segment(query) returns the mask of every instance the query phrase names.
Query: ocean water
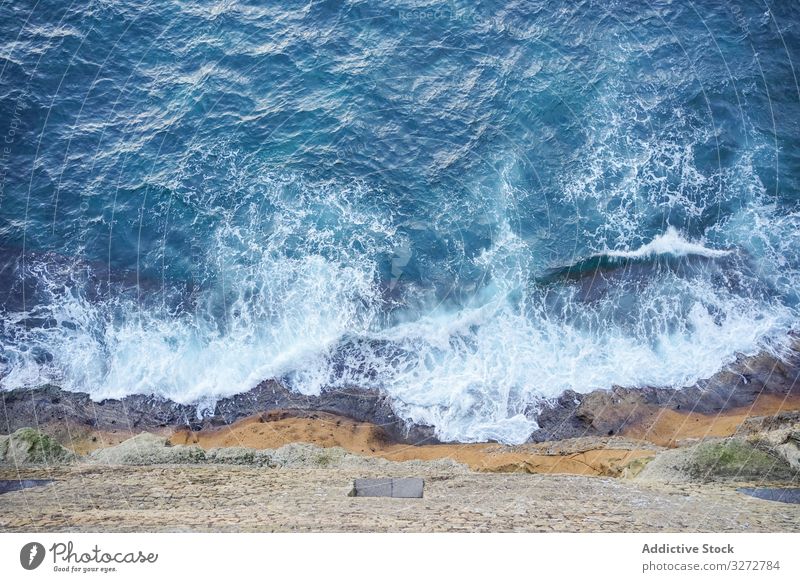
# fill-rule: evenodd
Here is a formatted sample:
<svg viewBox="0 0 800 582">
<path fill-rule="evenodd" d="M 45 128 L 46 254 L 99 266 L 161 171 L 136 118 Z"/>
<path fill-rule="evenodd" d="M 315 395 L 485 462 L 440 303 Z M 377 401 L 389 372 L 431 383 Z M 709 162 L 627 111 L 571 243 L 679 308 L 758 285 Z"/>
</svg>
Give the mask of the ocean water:
<svg viewBox="0 0 800 582">
<path fill-rule="evenodd" d="M 376 388 L 388 394 L 398 416 L 434 426 L 441 439 L 522 443 L 536 427 L 535 413 L 567 389 L 582 392 L 614 386 L 685 386 L 712 375 L 742 354 L 782 353 L 797 326 L 800 259 L 800 3 L 784 1 L 396 1 L 109 1 L 13 0 L 0 3 L 0 381 L 3 390 L 53 383 L 100 399 L 138 393 L 162 395 L 209 413 L 215 401 L 274 377 L 304 395 L 345 387 Z"/>
</svg>

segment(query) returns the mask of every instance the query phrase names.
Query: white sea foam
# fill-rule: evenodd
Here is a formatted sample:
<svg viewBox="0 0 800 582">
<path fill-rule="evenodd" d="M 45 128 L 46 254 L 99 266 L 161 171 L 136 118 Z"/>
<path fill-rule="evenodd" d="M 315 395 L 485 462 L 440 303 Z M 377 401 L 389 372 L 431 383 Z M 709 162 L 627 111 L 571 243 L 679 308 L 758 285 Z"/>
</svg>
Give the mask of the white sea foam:
<svg viewBox="0 0 800 582">
<path fill-rule="evenodd" d="M 742 353 L 751 354 L 783 341 L 796 318 L 793 308 L 710 283 L 702 275 L 688 280 L 668 270 L 632 289 L 625 280 L 602 299 L 586 302 L 567 283 L 557 291 L 530 285 L 532 249 L 505 223 L 500 225 L 492 245 L 472 259 L 473 267 L 484 270 L 486 283 L 473 294 L 472 300 L 456 307 L 439 302 L 386 326 L 376 260 L 379 255 L 396 256 L 391 268 L 403 269 L 414 250 L 392 225 L 360 212 L 354 203 L 360 193 L 326 191 L 294 199 L 271 196 L 278 220 L 265 232 L 256 221 L 222 224 L 213 237 L 211 264 L 218 270 L 190 313 L 171 313 L 121 297 L 89 302 L 75 286 L 40 269 L 36 276 L 51 295 L 35 312 L 9 315 L 4 324 L 10 326 L 29 316 L 53 318 L 56 326 L 30 328 L 13 344 L 3 346 L 3 388 L 34 386 L 50 379 L 71 390 L 89 391 L 95 399 L 151 392 L 205 409 L 217 399 L 248 390 L 266 378 L 282 378 L 301 393 L 316 394 L 325 388 L 360 386 L 385 390 L 400 418 L 434 426 L 440 439 L 469 442 L 493 439 L 520 444 L 537 428 L 533 414 L 546 401 L 570 389 L 580 393 L 613 386 L 685 386 L 710 376 Z M 616 251 L 621 256 L 637 258 L 656 254 L 722 256 L 730 253 L 687 240 L 672 228 L 634 251 Z M 753 232 L 755 216 L 769 226 L 770 206 L 760 206 L 734 220 L 716 236 L 728 246 L 748 247 L 742 233 Z M 311 226 L 306 218 L 316 204 L 329 221 Z M 342 245 L 331 237 L 347 230 L 359 245 Z M 301 232 L 300 251 L 288 255 L 284 249 Z M 778 235 L 757 241 L 763 248 L 783 241 Z M 46 350 L 48 358 L 37 357 L 30 345 Z"/>
<path fill-rule="evenodd" d="M 402 365 L 388 367 L 377 356 L 369 361 L 379 369 L 382 386 L 392 395 L 400 416 L 437 427 L 437 434 L 445 440 L 476 441 L 495 439 L 515 443 L 523 443 L 536 427 L 529 414 L 544 399 L 555 398 L 568 389 L 581 393 L 613 386 L 687 386 L 714 374 L 741 353 L 753 354 L 769 346 L 764 341 L 776 336 L 785 341 L 779 330 L 786 330 L 793 320 L 792 309 L 730 294 L 702 280 L 686 281 L 674 275 L 641 289 L 620 308 L 636 321 L 631 325 L 614 325 L 608 311 L 622 296 L 594 304 L 581 303 L 567 290 L 564 311 L 554 313 L 548 305 L 549 296 L 532 291 L 522 302 L 511 299 L 523 273 L 507 266 L 514 263 L 504 254 L 519 255 L 525 244 L 507 233 L 490 252 L 490 264 L 501 268 L 481 298 L 482 304 L 453 311 L 442 310 L 383 332 L 378 337 L 404 348 Z"/>
<path fill-rule="evenodd" d="M 674 52 L 669 35 L 582 47 L 575 56 L 524 53 L 488 64 L 513 81 L 516 62 L 529 69 L 522 93 L 510 83 L 477 82 L 491 71 L 445 57 L 426 71 L 425 81 L 385 74 L 383 63 L 404 67 L 404 60 L 378 58 L 373 71 L 368 57 L 379 53 L 373 33 L 346 59 L 333 68 L 359 79 L 374 80 L 380 105 L 386 90 L 405 97 L 387 109 L 341 88 L 333 75 L 318 75 L 319 50 L 306 62 L 291 50 L 296 39 L 307 45 L 305 27 L 288 35 L 246 34 L 229 49 L 230 65 L 187 67 L 182 57 L 205 47 L 207 37 L 178 44 L 177 58 L 142 64 L 150 99 L 134 91 L 105 119 L 62 114 L 71 127 L 54 130 L 31 171 L 31 195 L 48 193 L 49 154 L 68 151 L 76 169 L 85 155 L 92 154 L 90 170 L 55 174 L 62 197 L 72 190 L 93 210 L 80 213 L 89 237 L 129 251 L 122 224 L 138 222 L 140 233 L 182 239 L 163 259 L 198 246 L 197 257 L 178 257 L 175 279 L 196 278 L 198 292 L 178 310 L 130 289 L 90 298 L 83 280 L 31 259 L 23 276 L 37 281 L 38 304 L 24 312 L 9 312 L 1 305 L 0 387 L 8 389 L 51 382 L 101 398 L 148 392 L 207 409 L 219 398 L 246 391 L 265 378 L 279 378 L 301 393 L 316 394 L 327 387 L 361 386 L 385 390 L 400 418 L 432 425 L 443 440 L 523 442 L 536 427 L 533 411 L 568 389 L 582 392 L 614 386 L 685 386 L 712 375 L 738 356 L 781 347 L 797 324 L 800 282 L 800 214 L 788 208 L 792 196 L 767 196 L 758 175 L 785 176 L 784 163 L 775 170 L 776 142 L 763 136 L 759 112 L 740 111 L 743 124 L 730 123 L 728 107 L 698 108 L 694 71 L 671 58 L 657 62 L 643 57 Z M 293 62 L 292 71 L 313 74 L 298 88 L 259 82 L 248 88 L 235 63 L 272 56 Z M 642 260 L 635 268 L 581 281 L 579 269 L 558 282 L 534 283 L 545 268 L 600 257 Z M 352 173 L 419 196 L 416 201 L 356 184 L 310 185 L 293 176 L 272 174 L 281 159 L 291 168 L 338 180 Z M 30 225 L 37 210 L 49 220 L 73 218 L 64 201 L 50 213 L 45 200 L 31 198 L 31 214 L 12 216 L 9 233 Z M 0 55 L 26 70 L 25 52 L 40 53 L 49 45 L 35 40 L 0 47 Z M 477 23 L 481 31 L 538 37 L 540 27 L 508 27 L 513 10 L 506 17 Z M 575 83 L 585 48 L 607 58 L 592 84 Z M 229 12 L 223 1 L 210 10 L 187 3 L 180 9 L 204 20 Z M 679 273 L 672 261 L 644 261 L 658 256 L 712 258 Z M 81 136 L 106 136 L 97 151 L 76 153 Z M 78 34 L 67 28 L 29 30 L 56 40 Z M 283 21 L 250 9 L 244 17 L 261 25 Z M 415 236 L 435 247 L 421 268 Z M 753 85 L 748 56 L 743 61 L 740 89 Z M 231 90 L 236 99 L 212 100 L 217 85 Z M 329 154 L 354 147 L 330 166 Z M 455 130 L 430 136 L 426 126 Z M 440 293 L 452 281 L 459 293 Z M 75 142 L 60 148 L 59 135 Z"/>
<path fill-rule="evenodd" d="M 723 257 L 731 254 L 731 250 L 708 248 L 701 243 L 689 241 L 683 237 L 675 227 L 669 226 L 664 234 L 657 236 L 650 242 L 634 250 L 609 250 L 600 254 L 607 256 L 630 259 L 637 259 L 661 255 L 669 255 L 677 257 L 692 256 L 701 256 L 711 258 Z"/>
</svg>

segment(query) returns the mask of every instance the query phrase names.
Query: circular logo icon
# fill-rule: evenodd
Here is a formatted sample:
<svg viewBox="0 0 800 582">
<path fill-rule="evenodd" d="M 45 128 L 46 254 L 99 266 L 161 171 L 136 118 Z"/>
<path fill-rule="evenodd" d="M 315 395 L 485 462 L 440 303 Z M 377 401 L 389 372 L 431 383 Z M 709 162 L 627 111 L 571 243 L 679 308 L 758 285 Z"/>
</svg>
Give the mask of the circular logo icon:
<svg viewBox="0 0 800 582">
<path fill-rule="evenodd" d="M 20 552 L 20 562 L 23 568 L 27 570 L 33 570 L 40 566 L 45 557 L 45 549 L 43 545 L 37 542 L 30 542 L 23 546 Z"/>
</svg>

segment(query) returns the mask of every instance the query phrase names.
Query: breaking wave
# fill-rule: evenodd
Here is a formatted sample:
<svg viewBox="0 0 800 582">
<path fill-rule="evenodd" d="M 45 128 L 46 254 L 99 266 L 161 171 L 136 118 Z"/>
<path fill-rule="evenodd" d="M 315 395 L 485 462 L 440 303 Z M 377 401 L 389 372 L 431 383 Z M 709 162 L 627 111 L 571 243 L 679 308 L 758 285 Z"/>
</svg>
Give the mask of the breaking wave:
<svg viewBox="0 0 800 582">
<path fill-rule="evenodd" d="M 536 428 L 536 412 L 567 389 L 581 393 L 615 386 L 686 386 L 709 377 L 742 354 L 782 353 L 797 326 L 800 261 L 795 87 L 787 56 L 773 47 L 777 32 L 759 10 L 707 6 L 703 23 L 683 7 L 638 8 L 637 17 L 602 4 L 533 12 L 512 2 L 467 11 L 464 18 L 399 19 L 392 6 L 305 2 L 302 7 L 207 10 L 169 1 L 135 11 L 99 2 L 82 11 L 40 1 L 24 34 L 14 28 L 24 21 L 0 6 L 3 51 L 0 133 L 14 137 L 3 167 L 0 224 L 0 383 L 5 390 L 51 383 L 101 399 L 139 393 L 162 395 L 207 413 L 219 398 L 243 392 L 272 377 L 305 394 L 355 387 L 383 390 L 400 418 L 433 426 L 441 440 L 524 442 Z M 743 23 L 756 33 L 753 48 L 738 40 Z M 797 22 L 796 8 L 780 8 L 779 22 Z M 593 34 L 601 21 L 609 34 Z"/>
</svg>

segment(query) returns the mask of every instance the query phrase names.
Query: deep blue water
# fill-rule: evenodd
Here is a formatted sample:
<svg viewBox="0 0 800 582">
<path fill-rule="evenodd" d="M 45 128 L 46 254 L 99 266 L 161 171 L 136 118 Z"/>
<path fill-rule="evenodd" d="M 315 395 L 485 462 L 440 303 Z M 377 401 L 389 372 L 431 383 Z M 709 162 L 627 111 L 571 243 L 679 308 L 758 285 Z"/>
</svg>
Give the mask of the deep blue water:
<svg viewBox="0 0 800 582">
<path fill-rule="evenodd" d="M 101 398 L 150 392 L 197 404 L 200 415 L 220 397 L 248 390 L 265 378 L 278 378 L 305 394 L 349 385 L 386 390 L 399 416 L 434 425 L 442 439 L 523 441 L 535 428 L 534 412 L 568 388 L 580 392 L 615 386 L 684 386 L 711 375 L 741 354 L 783 350 L 797 324 L 800 271 L 800 91 L 794 65 L 800 63 L 800 3 L 779 1 L 417 2 L 54 1 L 8 0 L 0 4 L 0 384 L 5 389 L 51 382 Z"/>
</svg>

